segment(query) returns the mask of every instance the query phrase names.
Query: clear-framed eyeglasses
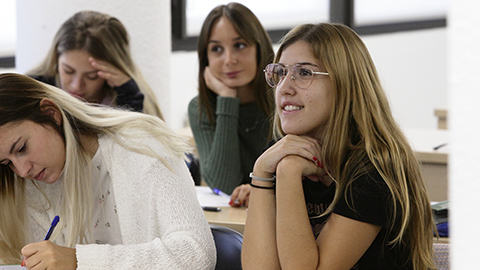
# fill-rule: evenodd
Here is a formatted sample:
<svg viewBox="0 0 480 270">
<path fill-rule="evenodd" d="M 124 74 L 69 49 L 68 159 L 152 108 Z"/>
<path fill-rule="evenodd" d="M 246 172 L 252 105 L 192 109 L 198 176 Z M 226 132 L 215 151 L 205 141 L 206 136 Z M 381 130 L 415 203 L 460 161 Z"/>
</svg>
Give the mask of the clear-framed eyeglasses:
<svg viewBox="0 0 480 270">
<path fill-rule="evenodd" d="M 312 84 L 314 75 L 327 75 L 328 77 L 329 73 L 323 72 L 319 72 L 313 71 L 309 66 L 297 64 L 293 65 L 284 65 L 277 63 L 273 63 L 267 65 L 264 70 L 266 81 L 270 87 L 275 87 L 283 81 L 285 77 L 289 74 L 291 79 L 299 88 L 306 89 Z"/>
</svg>

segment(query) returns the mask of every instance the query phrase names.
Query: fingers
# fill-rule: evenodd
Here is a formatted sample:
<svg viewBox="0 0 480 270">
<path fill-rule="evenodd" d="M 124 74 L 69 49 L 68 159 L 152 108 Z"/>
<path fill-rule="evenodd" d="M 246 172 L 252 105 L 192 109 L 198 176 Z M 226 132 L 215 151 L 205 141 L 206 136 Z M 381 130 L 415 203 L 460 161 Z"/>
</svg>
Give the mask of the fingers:
<svg viewBox="0 0 480 270">
<path fill-rule="evenodd" d="M 63 270 L 76 268 L 76 253 L 75 249 L 59 246 L 47 240 L 45 241 L 29 244 L 24 247 L 21 251 L 25 257 L 24 264 L 27 269 L 63 269 Z"/>
<path fill-rule="evenodd" d="M 233 207 L 239 207 L 243 205 L 248 207 L 248 203 L 250 194 L 250 185 L 248 184 L 243 184 L 243 185 L 236 187 L 232 193 L 231 198 L 230 205 Z"/>
<path fill-rule="evenodd" d="M 321 155 L 321 148 L 320 143 L 317 139 L 306 136 L 293 135 L 289 134 L 284 137 L 263 153 L 257 160 L 254 167 L 254 172 L 260 176 L 260 174 L 265 175 L 273 174 L 276 171 L 278 163 L 285 157 L 291 155 L 295 155 L 311 161 L 316 167 L 323 167 L 323 163 L 320 159 Z"/>
<path fill-rule="evenodd" d="M 38 254 L 41 249 L 42 251 L 43 246 L 42 242 L 37 242 L 39 243 L 35 243 L 29 244 L 27 245 L 22 248 L 21 252 L 24 257 L 24 260 L 22 261 L 22 265 L 26 267 L 27 269 L 31 269 L 34 267 L 38 267 L 36 268 L 42 269 L 40 264 L 42 261 L 42 255 Z"/>
<path fill-rule="evenodd" d="M 117 87 L 122 85 L 129 81 L 131 78 L 126 74 L 121 71 L 116 67 L 108 62 L 95 59 L 92 57 L 90 57 L 89 60 L 93 68 L 97 69 L 98 71 L 97 73 L 99 77 L 100 77 L 106 80 L 108 84 L 112 87 Z"/>
<path fill-rule="evenodd" d="M 207 66 L 205 69 L 204 73 L 204 77 L 206 85 L 206 86 L 219 96 L 230 97 L 235 97 L 237 96 L 237 92 L 235 89 L 231 88 L 226 85 L 212 73 L 211 69 Z"/>
</svg>

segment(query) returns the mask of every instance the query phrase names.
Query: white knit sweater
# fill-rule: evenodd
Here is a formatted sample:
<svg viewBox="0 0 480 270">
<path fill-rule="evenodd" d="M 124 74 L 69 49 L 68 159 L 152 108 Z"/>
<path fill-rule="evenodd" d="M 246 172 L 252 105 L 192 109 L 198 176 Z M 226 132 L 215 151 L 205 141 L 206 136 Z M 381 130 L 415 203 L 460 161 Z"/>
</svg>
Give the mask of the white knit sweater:
<svg viewBox="0 0 480 270">
<path fill-rule="evenodd" d="M 211 231 L 197 199 L 193 181 L 183 159 L 172 159 L 158 142 L 152 139 L 147 140 L 150 147 L 165 158 L 173 168 L 173 172 L 157 159 L 131 151 L 121 146 L 107 136 L 99 136 L 99 146 L 103 154 L 104 162 L 113 183 L 114 194 L 123 243 L 122 245 L 76 245 L 76 252 L 78 264 L 78 269 L 170 269 L 214 269 L 216 260 L 216 251 Z M 42 213 L 29 209 L 32 231 L 41 231 L 35 240 L 40 241 L 43 233 L 48 229 L 52 213 Z M 56 244 L 63 242 L 60 236 Z"/>
</svg>

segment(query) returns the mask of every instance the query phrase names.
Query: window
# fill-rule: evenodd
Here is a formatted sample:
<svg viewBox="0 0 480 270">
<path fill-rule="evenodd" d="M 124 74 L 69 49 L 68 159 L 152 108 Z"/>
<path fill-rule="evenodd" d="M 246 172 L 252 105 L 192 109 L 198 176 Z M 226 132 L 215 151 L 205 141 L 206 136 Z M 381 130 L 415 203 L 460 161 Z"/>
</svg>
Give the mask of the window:
<svg viewBox="0 0 480 270">
<path fill-rule="evenodd" d="M 257 16 L 268 32 L 273 42 L 277 41 L 294 26 L 304 23 L 315 23 L 328 21 L 343 23 L 351 27 L 361 35 L 384 33 L 399 31 L 405 31 L 446 26 L 446 17 L 448 6 L 448 0 L 406 0 L 400 1 L 386 0 L 304 0 L 300 1 L 282 0 L 269 1 L 253 0 L 236 0 L 250 8 Z M 213 0 L 172 0 L 172 29 L 173 33 L 172 50 L 196 50 L 197 38 L 204 19 L 215 6 L 226 3 L 225 1 Z"/>
<path fill-rule="evenodd" d="M 295 1 L 278 0 L 272 1 L 246 0 L 237 0 L 237 2 L 247 6 L 258 18 L 266 30 L 272 30 L 289 29 L 293 26 L 305 23 L 315 23 L 328 21 L 329 17 L 329 0 L 302 0 L 300 5 Z M 213 8 L 227 2 L 219 0 L 187 0 L 186 5 L 186 36 L 198 36 L 204 20 L 208 14 Z"/>
<path fill-rule="evenodd" d="M 14 58 L 16 47 L 16 11 L 15 0 L 2 0 L 0 3 L 0 24 L 2 27 L 0 33 L 0 68 L 5 67 L 14 67 Z"/>
</svg>

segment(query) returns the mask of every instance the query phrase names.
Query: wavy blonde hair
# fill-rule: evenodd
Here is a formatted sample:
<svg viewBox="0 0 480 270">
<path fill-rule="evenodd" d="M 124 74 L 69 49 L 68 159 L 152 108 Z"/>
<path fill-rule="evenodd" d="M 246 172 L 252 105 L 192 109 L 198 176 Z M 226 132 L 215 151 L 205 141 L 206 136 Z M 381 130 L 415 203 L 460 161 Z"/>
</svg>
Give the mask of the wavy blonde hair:
<svg viewBox="0 0 480 270">
<path fill-rule="evenodd" d="M 26 73 L 32 76 L 44 76 L 48 78 L 55 78 L 56 86 L 60 88 L 60 82 L 58 72 L 58 61 L 61 54 L 68 51 L 77 50 L 85 51 L 97 59 L 108 62 L 135 80 L 141 91 L 145 96 L 143 112 L 149 114 L 157 116 L 163 119 L 155 94 L 133 61 L 130 51 L 129 42 L 129 37 L 126 29 L 122 23 L 116 18 L 103 13 L 92 11 L 82 11 L 75 14 L 62 24 L 55 36 L 51 47 L 45 59 L 41 62 L 39 66 Z M 113 92 L 106 82 L 104 87 Z"/>
<path fill-rule="evenodd" d="M 343 191 L 347 192 L 354 180 L 372 170 L 377 170 L 389 188 L 394 208 L 390 220 L 393 226 L 387 229 L 391 240 L 387 245 L 404 245 L 408 250 L 414 269 L 434 269 L 433 234 L 435 228 L 428 195 L 420 173 L 419 163 L 407 140 L 392 115 L 388 100 L 382 87 L 374 64 L 366 47 L 359 36 L 346 25 L 324 23 L 320 24 L 307 24 L 296 27 L 283 38 L 274 61 L 279 61 L 283 51 L 292 44 L 298 41 L 303 41 L 310 45 L 313 55 L 326 68 L 334 90 L 334 103 L 322 139 L 322 152 L 326 169 L 334 176 L 337 187 L 334 200 L 325 213 L 331 213 Z M 274 136 L 278 139 L 285 135 L 281 128 L 277 111 L 274 117 Z"/>
<path fill-rule="evenodd" d="M 80 140 L 81 135 L 95 135 L 106 134 L 124 147 L 136 152 L 146 154 L 160 159 L 167 167 L 171 168 L 167 161 L 156 153 L 147 145 L 141 143 L 143 137 L 153 137 L 161 143 L 168 152 L 169 156 L 177 158 L 183 158 L 185 152 L 191 151 L 191 146 L 183 139 L 170 130 L 164 122 L 157 117 L 140 113 L 120 110 L 93 104 L 88 104 L 78 100 L 67 93 L 55 87 L 37 81 L 27 76 L 16 74 L 0 74 L 0 126 L 14 122 L 29 120 L 42 125 L 50 125 L 64 138 L 66 150 L 66 159 L 63 172 L 64 178 L 70 180 L 63 183 L 63 195 L 59 201 L 51 204 L 62 217 L 60 226 L 68 224 L 66 231 L 66 246 L 71 247 L 78 243 L 86 243 L 88 227 L 91 223 L 92 201 L 90 173 L 86 172 L 86 168 L 91 168 L 91 158 Z M 8 166 L 0 165 L 0 259 L 7 263 L 19 263 L 21 257 L 20 250 L 29 240 L 28 227 L 26 220 L 25 181 L 30 181 L 15 175 Z M 63 124 L 59 125 L 51 117 L 42 112 L 39 104 L 42 99 L 48 99 L 54 102 L 61 114 Z"/>
</svg>

